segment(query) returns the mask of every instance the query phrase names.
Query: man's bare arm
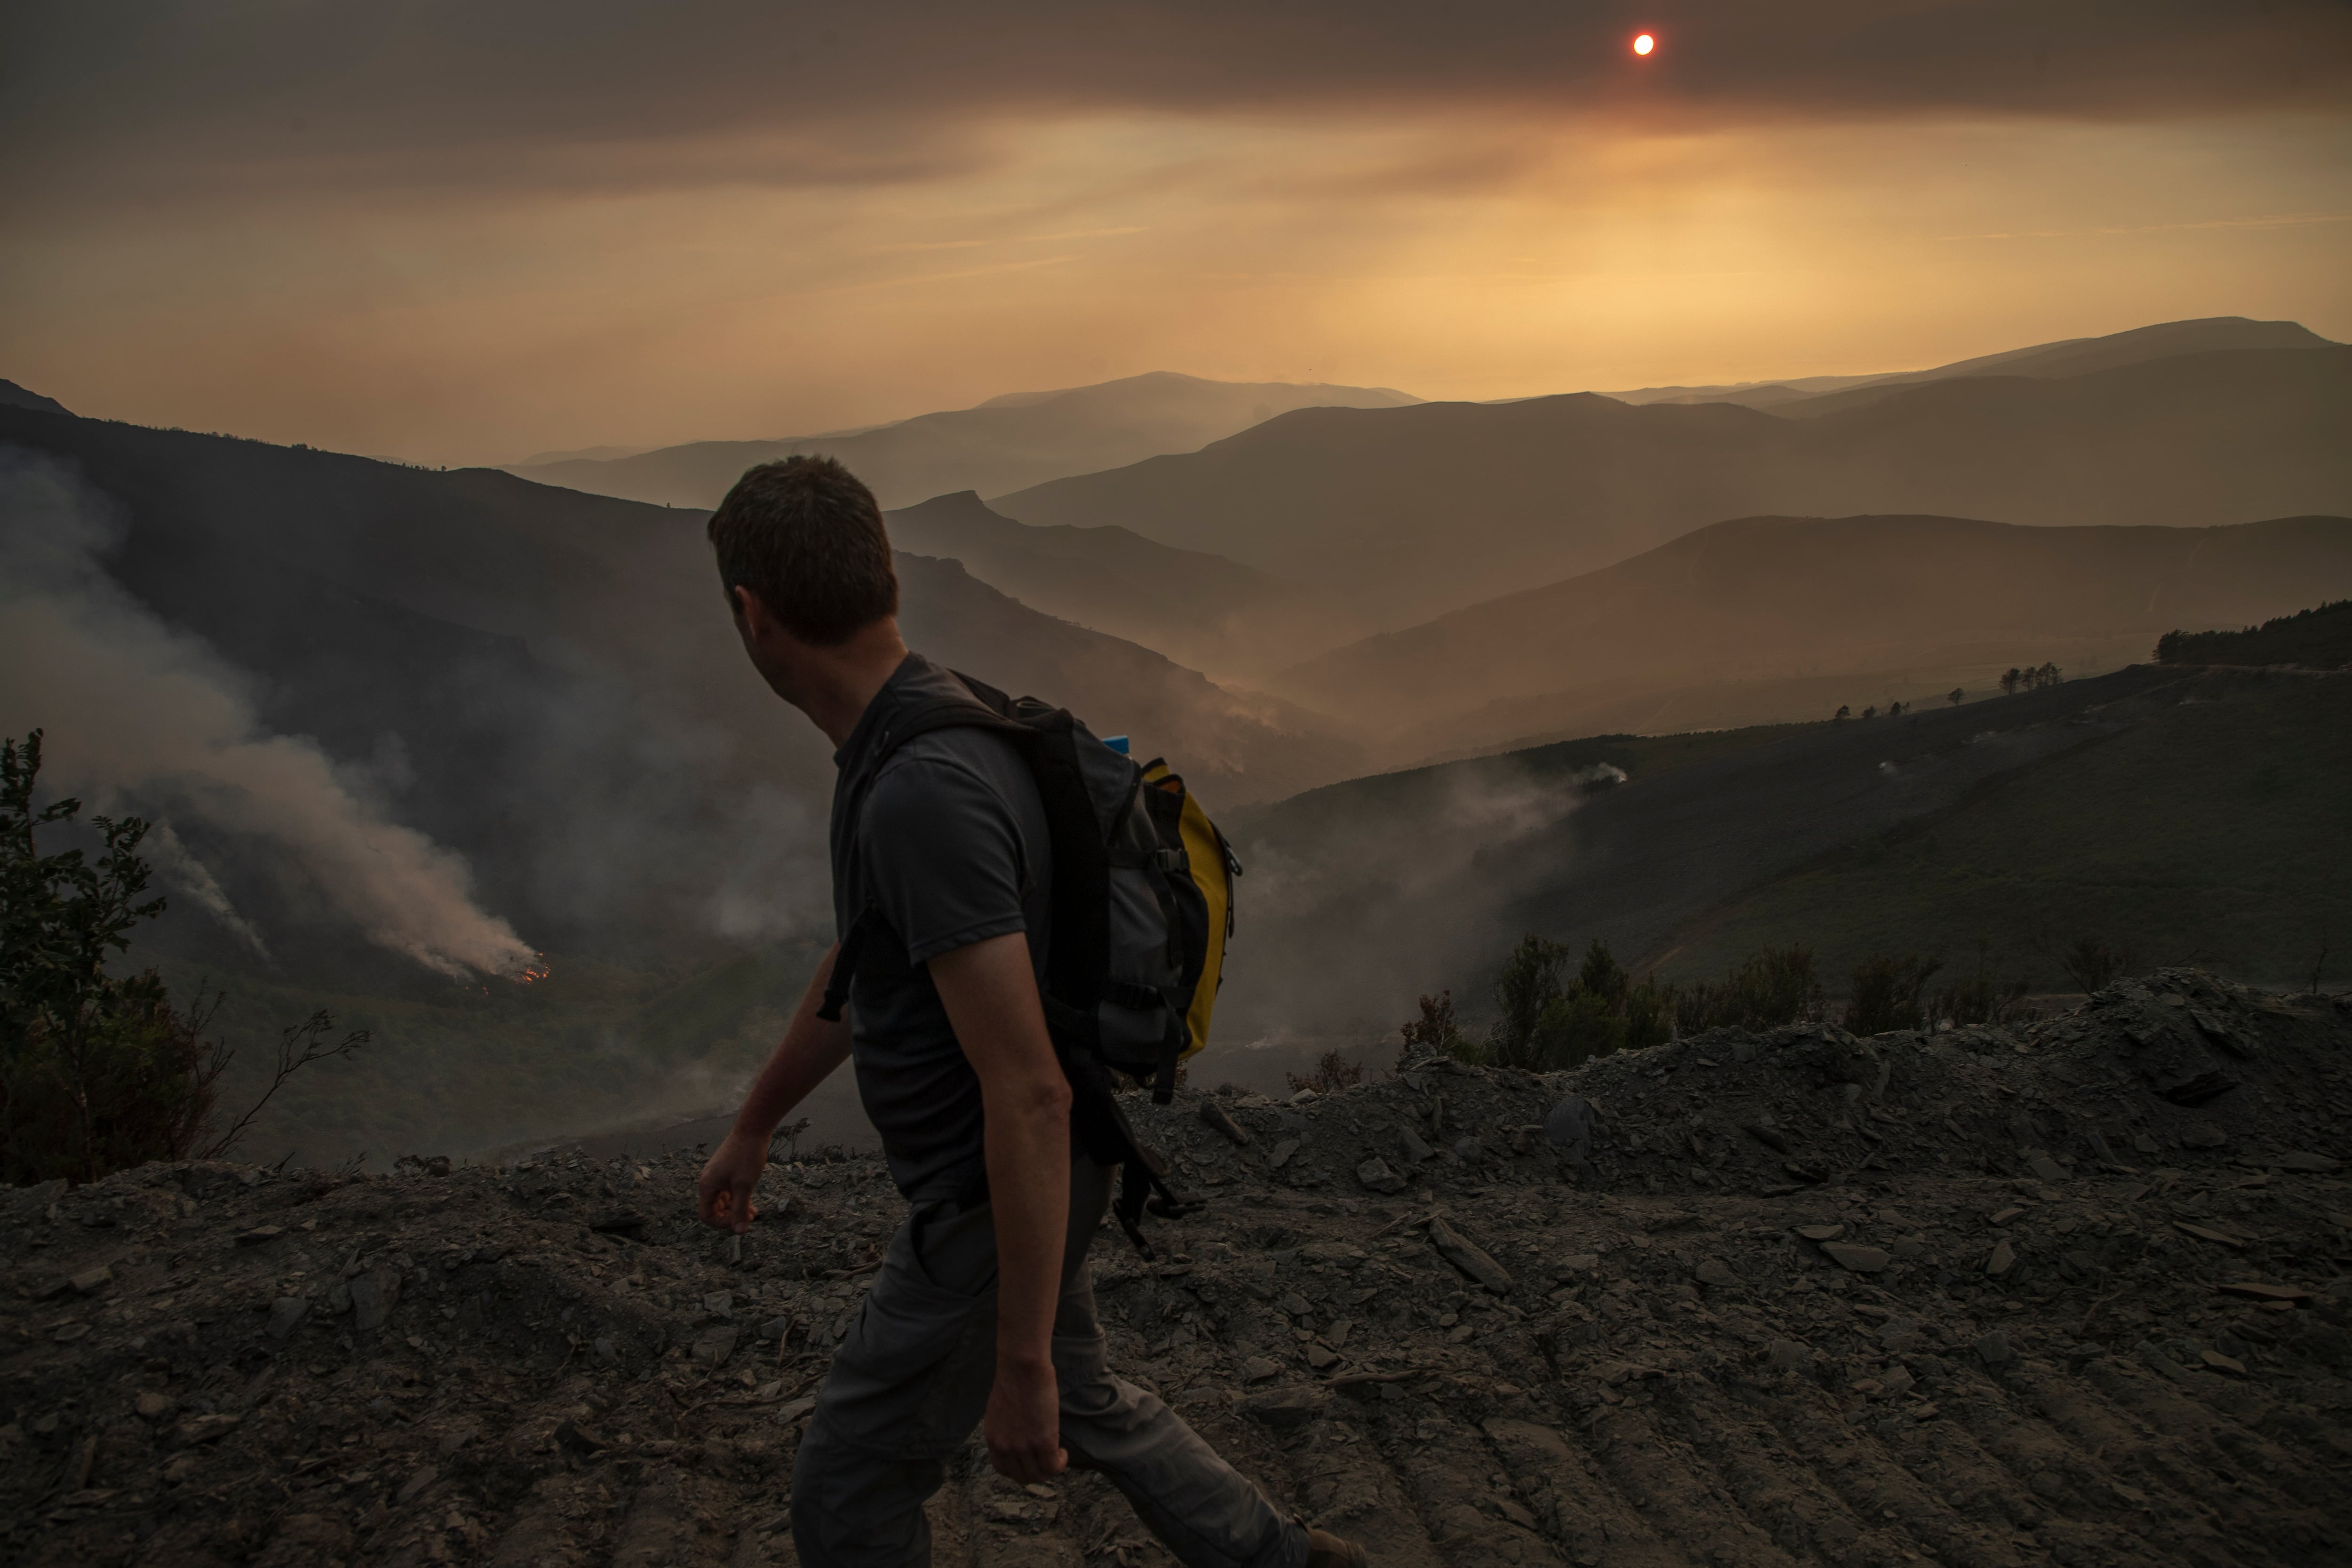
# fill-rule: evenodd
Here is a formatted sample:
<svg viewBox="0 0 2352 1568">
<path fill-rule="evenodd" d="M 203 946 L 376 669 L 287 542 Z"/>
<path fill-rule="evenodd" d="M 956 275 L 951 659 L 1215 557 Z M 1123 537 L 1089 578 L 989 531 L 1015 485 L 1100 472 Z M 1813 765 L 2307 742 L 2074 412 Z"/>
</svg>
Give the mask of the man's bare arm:
<svg viewBox="0 0 2352 1568">
<path fill-rule="evenodd" d="M 1051 1357 L 1052 1328 L 1057 1304 L 1069 1200 L 1071 1093 L 1046 1032 L 1025 933 L 1013 932 L 934 957 L 928 965 L 957 1037 L 979 1079 L 983 1100 L 985 1155 L 998 1253 L 999 1289 L 996 1375 L 982 1428 L 993 1462 L 1002 1473 L 1024 1483 L 1044 1481 L 1062 1472 L 1068 1462 L 1059 1441 L 1058 1388 Z"/>
<path fill-rule="evenodd" d="M 732 1129 L 706 1164 L 698 1184 L 698 1215 L 704 1224 L 745 1232 L 752 1220 L 751 1194 L 767 1162 L 770 1141 L 783 1118 L 848 1057 L 851 1029 L 846 1021 L 827 1022 L 815 1016 L 839 951 L 837 942 L 819 965 L 785 1032 L 750 1091 Z"/>
</svg>

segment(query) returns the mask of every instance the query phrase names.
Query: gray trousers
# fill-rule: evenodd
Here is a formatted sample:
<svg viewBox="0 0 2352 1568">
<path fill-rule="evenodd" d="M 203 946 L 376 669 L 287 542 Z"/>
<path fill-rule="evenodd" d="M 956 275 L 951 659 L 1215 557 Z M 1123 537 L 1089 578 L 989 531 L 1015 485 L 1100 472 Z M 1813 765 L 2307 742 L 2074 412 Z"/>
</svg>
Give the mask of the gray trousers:
<svg viewBox="0 0 2352 1568">
<path fill-rule="evenodd" d="M 792 1522 L 803 1568 L 924 1568 L 930 1561 L 930 1535 L 923 1503 L 943 1484 L 947 1464 L 982 1419 L 993 1384 L 998 1269 L 991 1207 L 919 1206 L 892 1238 L 880 1271 L 824 1382 L 794 1462 Z M 1187 1568 L 1304 1568 L 1307 1535 L 1158 1398 L 1110 1373 L 1085 1253 L 1108 1208 L 1114 1173 L 1081 1159 L 1073 1166 L 1070 1217 L 1052 1351 L 1060 1387 L 1061 1440 L 1073 1468 L 1099 1470 L 1125 1495 L 1144 1522 Z"/>
</svg>

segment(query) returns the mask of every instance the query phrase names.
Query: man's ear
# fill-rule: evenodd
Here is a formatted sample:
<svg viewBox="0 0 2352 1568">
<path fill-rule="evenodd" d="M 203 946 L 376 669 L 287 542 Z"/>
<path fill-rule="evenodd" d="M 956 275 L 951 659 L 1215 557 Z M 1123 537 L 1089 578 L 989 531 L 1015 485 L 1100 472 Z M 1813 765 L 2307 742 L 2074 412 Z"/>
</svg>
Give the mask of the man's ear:
<svg viewBox="0 0 2352 1568">
<path fill-rule="evenodd" d="M 748 638 L 758 640 L 765 632 L 772 620 L 764 604 L 752 590 L 740 584 L 728 591 L 730 614 L 740 631 Z"/>
</svg>

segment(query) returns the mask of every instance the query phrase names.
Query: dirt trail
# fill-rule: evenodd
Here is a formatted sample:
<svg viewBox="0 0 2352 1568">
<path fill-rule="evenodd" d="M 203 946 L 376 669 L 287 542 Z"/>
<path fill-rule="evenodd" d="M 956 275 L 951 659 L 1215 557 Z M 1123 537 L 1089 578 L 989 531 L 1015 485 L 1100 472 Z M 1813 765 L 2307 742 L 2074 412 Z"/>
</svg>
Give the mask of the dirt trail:
<svg viewBox="0 0 2352 1568">
<path fill-rule="evenodd" d="M 1116 1364 L 1170 1400 L 1290 1510 L 1368 1542 L 1379 1564 L 2263 1564 L 2343 1563 L 2352 1552 L 2351 1198 L 2336 1162 L 2352 1155 L 2352 1005 L 2276 1001 L 2191 972 L 2165 972 L 2033 1026 L 1858 1040 L 1824 1027 L 1711 1035 L 1544 1079 L 1421 1058 L 1394 1079 L 1300 1103 L 1196 1093 L 1139 1118 L 1212 1203 L 1197 1219 L 1153 1226 L 1160 1259 L 1139 1260 L 1109 1228 L 1094 1254 Z M 6 1194 L 7 1273 L 0 1298 L 0 1551 L 12 1563 L 744 1564 L 789 1562 L 789 1461 L 814 1387 L 903 1207 L 872 1159 L 772 1171 L 742 1255 L 686 1219 L 694 1160 L 632 1163 L 562 1157 L 502 1171 L 415 1164 L 390 1177 L 153 1165 L 81 1190 Z M 933 1506 L 940 1563 L 1140 1564 L 1170 1561 L 1099 1477 L 1027 1489 L 996 1479 L 972 1451 Z"/>
</svg>

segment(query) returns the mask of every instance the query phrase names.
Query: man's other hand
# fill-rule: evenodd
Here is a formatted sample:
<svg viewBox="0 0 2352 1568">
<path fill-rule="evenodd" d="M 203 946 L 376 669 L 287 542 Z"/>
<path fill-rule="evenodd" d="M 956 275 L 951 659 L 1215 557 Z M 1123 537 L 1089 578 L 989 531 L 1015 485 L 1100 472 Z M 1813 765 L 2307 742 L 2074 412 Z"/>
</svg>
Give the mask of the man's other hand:
<svg viewBox="0 0 2352 1568">
<path fill-rule="evenodd" d="M 731 1131 L 707 1162 L 698 1183 L 698 1213 L 702 1224 L 732 1230 L 739 1235 L 747 1232 L 758 1213 L 751 1199 L 767 1163 L 767 1140 L 755 1141 Z"/>
<path fill-rule="evenodd" d="M 1059 1405 L 1057 1378 L 1051 1363 L 1014 1362 L 1000 1356 L 982 1429 L 994 1468 L 1007 1478 L 1023 1484 L 1044 1483 L 1065 1472 L 1068 1456 L 1059 1444 Z"/>
</svg>

